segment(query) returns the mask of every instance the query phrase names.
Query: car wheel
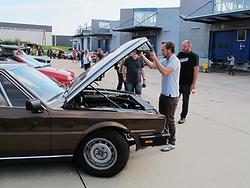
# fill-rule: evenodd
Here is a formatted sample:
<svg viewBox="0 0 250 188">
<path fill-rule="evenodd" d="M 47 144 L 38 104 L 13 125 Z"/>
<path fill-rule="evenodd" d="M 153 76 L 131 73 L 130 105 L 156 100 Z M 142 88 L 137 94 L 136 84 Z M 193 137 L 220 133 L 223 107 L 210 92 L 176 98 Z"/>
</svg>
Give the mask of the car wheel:
<svg viewBox="0 0 250 188">
<path fill-rule="evenodd" d="M 127 141 L 125 137 L 116 131 L 114 130 L 100 130 L 93 133 L 83 140 L 77 150 L 76 156 L 80 164 L 86 172 L 92 175 L 102 177 L 109 177 L 113 176 L 117 174 L 124 168 L 127 163 L 129 156 L 129 146 Z"/>
</svg>

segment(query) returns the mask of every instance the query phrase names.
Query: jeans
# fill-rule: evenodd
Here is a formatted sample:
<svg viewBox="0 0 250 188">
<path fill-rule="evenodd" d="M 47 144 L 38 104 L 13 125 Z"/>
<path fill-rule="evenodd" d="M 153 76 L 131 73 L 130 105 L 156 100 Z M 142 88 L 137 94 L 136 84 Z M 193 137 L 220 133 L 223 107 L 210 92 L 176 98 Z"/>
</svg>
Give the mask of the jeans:
<svg viewBox="0 0 250 188">
<path fill-rule="evenodd" d="M 188 112 L 189 102 L 189 98 L 190 94 L 191 86 L 190 84 L 180 84 L 179 90 L 180 94 L 180 97 L 182 94 L 182 111 L 180 115 L 181 118 L 186 118 Z"/>
<path fill-rule="evenodd" d="M 141 83 L 133 83 L 126 81 L 125 82 L 125 87 L 126 91 L 134 92 L 135 94 L 140 95 L 141 95 L 142 91 L 142 88 Z"/>
<path fill-rule="evenodd" d="M 170 137 L 168 141 L 170 144 L 175 145 L 176 139 L 175 135 L 176 131 L 175 125 L 175 121 L 174 117 L 177 106 L 178 105 L 179 97 L 174 97 L 166 96 L 162 94 L 161 94 L 159 98 L 159 112 L 164 115 L 165 115 L 166 119 L 165 128 L 166 129 L 169 131 L 170 135 Z"/>
</svg>

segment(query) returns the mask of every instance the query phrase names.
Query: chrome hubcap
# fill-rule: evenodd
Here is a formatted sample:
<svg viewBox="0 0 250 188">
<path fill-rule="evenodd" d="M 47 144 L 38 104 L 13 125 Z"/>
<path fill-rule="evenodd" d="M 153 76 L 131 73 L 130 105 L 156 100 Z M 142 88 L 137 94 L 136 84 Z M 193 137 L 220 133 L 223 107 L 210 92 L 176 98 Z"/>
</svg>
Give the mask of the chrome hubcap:
<svg viewBox="0 0 250 188">
<path fill-rule="evenodd" d="M 84 158 L 88 165 L 89 165 L 93 168 L 99 170 L 105 170 L 111 168 L 117 160 L 117 151 L 115 147 L 110 141 L 103 138 L 97 138 L 90 140 L 85 146 L 83 152 L 83 154 Z"/>
</svg>

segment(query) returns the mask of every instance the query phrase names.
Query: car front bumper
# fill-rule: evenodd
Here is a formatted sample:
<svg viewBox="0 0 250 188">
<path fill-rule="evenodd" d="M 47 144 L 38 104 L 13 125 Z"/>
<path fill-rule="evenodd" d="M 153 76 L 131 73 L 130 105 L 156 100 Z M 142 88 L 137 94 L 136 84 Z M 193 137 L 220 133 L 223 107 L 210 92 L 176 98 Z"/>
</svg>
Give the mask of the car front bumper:
<svg viewBox="0 0 250 188">
<path fill-rule="evenodd" d="M 142 147 L 149 146 L 157 146 L 164 145 L 166 144 L 168 139 L 170 136 L 170 134 L 168 133 L 154 133 L 156 134 L 146 135 L 141 135 L 139 136 L 140 144 Z"/>
</svg>

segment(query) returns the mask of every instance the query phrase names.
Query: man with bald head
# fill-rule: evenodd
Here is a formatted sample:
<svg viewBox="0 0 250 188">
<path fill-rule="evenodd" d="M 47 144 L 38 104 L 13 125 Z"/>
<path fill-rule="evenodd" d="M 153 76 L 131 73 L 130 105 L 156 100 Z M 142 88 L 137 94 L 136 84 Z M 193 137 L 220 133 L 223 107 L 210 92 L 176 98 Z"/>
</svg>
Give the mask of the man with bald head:
<svg viewBox="0 0 250 188">
<path fill-rule="evenodd" d="M 196 83 L 198 77 L 199 65 L 199 59 L 198 55 L 193 52 L 192 51 L 192 45 L 190 41 L 185 39 L 182 43 L 182 50 L 177 56 L 179 59 L 181 64 L 180 75 L 179 85 L 180 97 L 182 94 L 182 111 L 180 115 L 180 120 L 177 122 L 182 125 L 185 121 L 188 111 L 189 103 L 189 99 L 190 93 L 194 94 L 195 93 Z"/>
</svg>

